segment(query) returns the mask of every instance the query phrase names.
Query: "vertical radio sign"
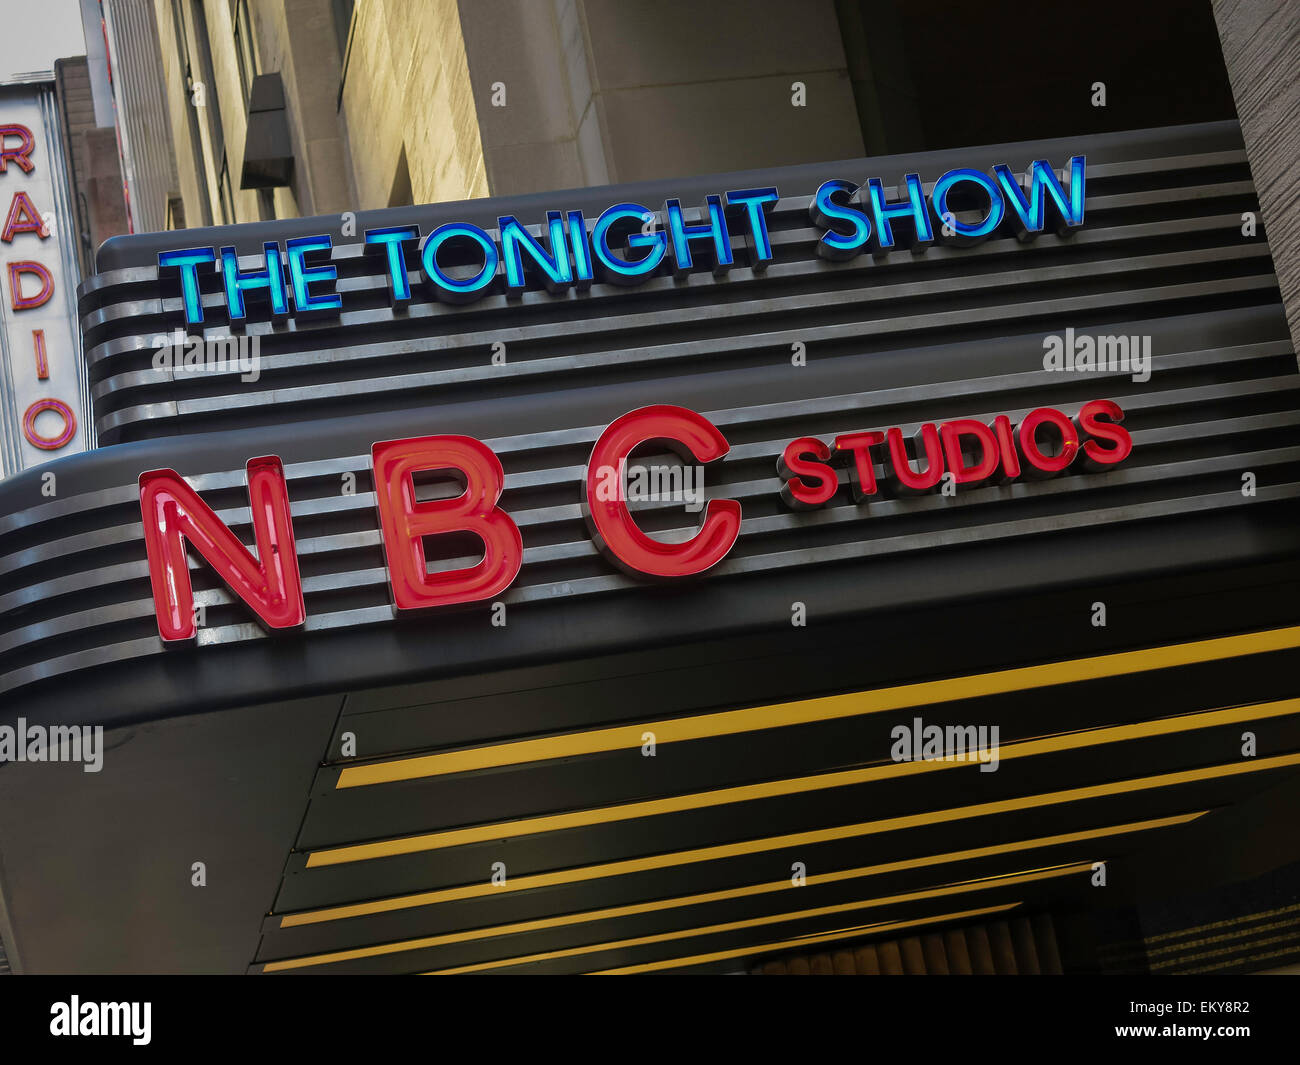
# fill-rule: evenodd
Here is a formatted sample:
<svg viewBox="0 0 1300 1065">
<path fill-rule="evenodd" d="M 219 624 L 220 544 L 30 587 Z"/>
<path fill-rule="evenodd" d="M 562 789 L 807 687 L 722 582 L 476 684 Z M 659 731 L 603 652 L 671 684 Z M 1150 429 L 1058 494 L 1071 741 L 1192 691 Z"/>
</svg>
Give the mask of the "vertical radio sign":
<svg viewBox="0 0 1300 1065">
<path fill-rule="evenodd" d="M 77 419 L 81 390 L 75 330 L 75 276 L 70 265 L 69 242 L 73 239 L 62 153 L 55 126 L 52 87 L 39 84 L 0 88 L 0 323 L 3 327 L 3 408 L 4 438 L 3 472 L 9 474 L 44 462 L 58 454 L 84 448 L 84 430 Z"/>
</svg>

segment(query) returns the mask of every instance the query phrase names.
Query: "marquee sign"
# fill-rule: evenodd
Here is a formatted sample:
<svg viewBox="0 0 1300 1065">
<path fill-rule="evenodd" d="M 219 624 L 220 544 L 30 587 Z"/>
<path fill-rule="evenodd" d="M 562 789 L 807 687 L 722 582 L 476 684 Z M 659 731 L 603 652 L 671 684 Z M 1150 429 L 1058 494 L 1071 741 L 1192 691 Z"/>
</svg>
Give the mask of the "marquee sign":
<svg viewBox="0 0 1300 1065">
<path fill-rule="evenodd" d="M 1053 408 L 1036 408 L 1014 424 L 1003 414 L 988 425 L 970 418 L 923 425 L 916 431 L 911 455 L 900 427 L 839 435 L 830 446 L 814 436 L 791 441 L 777 463 L 782 498 L 794 509 L 825 505 L 841 487 L 836 465 L 850 464 L 853 497 L 861 503 L 879 494 L 913 494 L 940 491 L 942 485 L 971 487 L 1023 477 L 1044 478 L 1064 474 L 1074 463 L 1093 472 L 1124 461 L 1133 447 L 1118 404 L 1106 399 L 1085 403 L 1073 417 Z M 373 483 L 394 611 L 396 615 L 488 600 L 504 592 L 518 576 L 524 557 L 520 528 L 499 504 L 505 482 L 502 464 L 488 445 L 465 435 L 437 435 L 376 443 L 371 450 Z M 269 631 L 303 626 L 306 615 L 283 466 L 277 456 L 251 458 L 247 473 L 256 558 L 177 472 L 163 468 L 142 475 L 139 485 L 145 544 L 159 634 L 168 643 L 192 640 L 198 634 L 185 543 L 192 545 Z M 595 443 L 581 484 L 583 511 L 593 540 L 609 560 L 630 574 L 659 579 L 687 578 L 703 573 L 727 557 L 741 533 L 741 503 L 731 499 L 710 499 L 694 535 L 682 542 L 664 542 L 642 531 L 628 505 L 626 467 L 635 450 L 651 444 L 673 450 L 685 461 L 706 465 L 724 458 L 731 448 L 722 432 L 704 416 L 682 407 L 658 404 L 629 412 L 610 424 Z M 424 538 L 466 532 L 481 541 L 484 557 L 473 566 L 430 573 Z M 416 475 L 452 474 L 465 488 L 455 498 L 417 499 Z"/>
<path fill-rule="evenodd" d="M 745 248 L 750 267 L 761 272 L 774 257 L 766 214 L 781 197 L 775 185 L 709 194 L 693 223 L 677 198 L 668 198 L 658 214 L 645 205 L 625 201 L 608 207 L 592 223 L 578 210 L 548 210 L 544 225 L 527 226 L 513 215 L 500 216 L 493 231 L 462 221 L 444 223 L 423 236 L 417 224 L 366 229 L 363 244 L 384 262 L 389 300 L 399 310 L 417 299 L 413 280 L 422 279 L 427 296 L 452 303 L 470 303 L 500 289 L 515 294 L 539 283 L 552 293 L 587 286 L 595 279 L 632 286 L 668 270 L 678 277 L 702 265 L 722 276 L 736 263 L 738 245 Z M 1084 224 L 1086 157 L 1077 155 L 1060 176 L 1043 160 L 1034 161 L 1022 178 L 1001 163 L 986 171 L 968 168 L 950 169 L 927 187 L 916 173 L 905 174 L 900 194 L 892 200 L 879 177 L 860 184 L 838 179 L 822 182 L 809 204 L 810 220 L 821 229 L 817 252 L 826 259 L 843 260 L 865 253 L 884 254 L 901 244 L 922 248 L 937 241 L 965 245 L 977 243 L 1004 229 L 1028 240 L 1050 227 L 1066 232 Z M 179 278 L 187 324 L 205 321 L 200 278 L 217 273 L 226 316 L 235 326 L 250 320 L 249 294 L 257 293 L 259 313 L 278 321 L 292 316 L 337 315 L 343 308 L 343 296 L 333 289 L 338 269 L 326 262 L 333 244 L 328 233 L 264 243 L 261 268 L 243 269 L 235 247 L 191 247 L 158 253 L 158 265 Z M 407 251 L 418 249 L 418 272 L 409 268 Z"/>
<path fill-rule="evenodd" d="M 500 215 L 495 231 L 461 221 L 445 222 L 423 236 L 417 224 L 365 229 L 362 242 L 379 263 L 395 314 L 414 303 L 420 281 L 428 297 L 463 305 L 498 290 L 514 295 L 538 283 L 554 294 L 599 280 L 632 286 L 665 271 L 677 277 L 702 267 L 725 275 L 741 250 L 758 273 L 775 257 L 767 216 L 781 197 L 775 185 L 706 195 L 703 207 L 689 216 L 678 199 L 667 197 L 658 215 L 643 204 L 620 201 L 590 220 L 580 210 L 547 211 L 544 225 L 527 226 L 513 215 Z M 1094 472 L 1125 460 L 1133 445 L 1117 403 L 1095 399 L 1070 414 L 1044 406 L 1021 417 L 924 423 L 909 439 L 899 427 L 793 440 L 775 460 L 779 496 L 790 510 L 824 507 L 841 489 L 841 472 L 859 506 L 879 495 L 903 496 L 1064 474 L 1071 467 Z M 493 599 L 511 586 L 524 563 L 521 529 L 499 503 L 506 480 L 500 460 L 486 444 L 467 436 L 436 435 L 380 442 L 372 446 L 371 467 L 392 606 L 396 615 Z M 884 255 L 899 245 L 976 244 L 997 233 L 1028 240 L 1050 227 L 1063 234 L 1084 224 L 1086 161 L 1077 154 L 1059 174 L 1040 159 L 1020 178 L 1006 166 L 949 169 L 929 185 L 910 172 L 896 191 L 874 176 L 861 185 L 837 179 L 822 182 L 807 202 L 821 258 L 843 261 L 862 254 Z M 285 479 L 278 457 L 249 460 L 247 470 L 256 558 L 174 470 L 154 470 L 140 477 L 140 496 L 153 597 L 160 635 L 168 643 L 190 640 L 198 634 L 185 544 L 192 545 L 269 630 L 295 629 L 307 620 Z M 633 576 L 667 581 L 701 575 L 729 555 L 742 531 L 742 507 L 737 499 L 698 500 L 703 512 L 693 536 L 667 543 L 643 531 L 630 507 L 628 463 L 647 444 L 672 451 L 699 471 L 729 454 L 728 439 L 706 417 L 680 406 L 654 405 L 629 412 L 611 423 L 596 441 L 579 488 L 590 537 L 610 563 Z M 186 248 L 158 253 L 159 268 L 178 277 L 187 324 L 205 321 L 204 278 L 218 275 L 216 308 L 236 327 L 261 314 L 279 322 L 293 316 L 338 315 L 344 307 L 327 233 L 266 242 L 254 267 L 231 246 Z M 484 548 L 474 566 L 430 572 L 425 538 L 470 533 Z M 455 498 L 420 499 L 416 483 L 440 475 L 464 486 Z"/>
<path fill-rule="evenodd" d="M 69 266 L 68 245 L 74 231 L 60 167 L 62 152 L 51 111 L 52 89 L 40 85 L 0 90 L 0 271 L 0 318 L 3 322 L 3 368 L 9 409 L 0 418 L 8 429 L 3 467 L 8 473 L 46 461 L 56 452 L 81 449 L 76 409 L 79 405 L 79 361 L 75 332 L 75 270 Z"/>
</svg>

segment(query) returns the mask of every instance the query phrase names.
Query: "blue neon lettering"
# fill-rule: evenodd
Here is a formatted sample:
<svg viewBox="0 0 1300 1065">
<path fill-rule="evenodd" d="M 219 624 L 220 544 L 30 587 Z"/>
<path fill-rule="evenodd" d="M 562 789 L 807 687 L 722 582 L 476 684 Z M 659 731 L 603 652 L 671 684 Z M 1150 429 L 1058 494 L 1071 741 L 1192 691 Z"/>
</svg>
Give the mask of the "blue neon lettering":
<svg viewBox="0 0 1300 1065">
<path fill-rule="evenodd" d="M 941 224 L 952 230 L 958 237 L 972 239 L 986 237 L 995 231 L 1002 222 L 1005 212 L 1005 207 L 1001 193 L 996 182 L 982 171 L 962 168 L 948 171 L 935 183 L 931 197 L 936 215 Z M 979 186 L 989 198 L 988 213 L 980 223 L 968 223 L 959 219 L 948 209 L 948 196 L 958 182 L 970 182 Z"/>
<path fill-rule="evenodd" d="M 700 220 L 688 223 L 679 198 L 666 199 L 660 226 L 650 208 L 627 201 L 606 208 L 590 227 L 581 210 L 547 211 L 544 225 L 530 228 L 514 214 L 497 217 L 497 232 L 464 221 L 442 224 L 422 239 L 421 226 L 410 224 L 369 229 L 362 234 L 368 257 L 383 258 L 390 302 L 399 312 L 413 297 L 411 256 L 417 248 L 427 293 L 440 299 L 465 303 L 493 291 L 498 272 L 505 278 L 500 289 L 513 297 L 539 281 L 554 293 L 575 285 L 586 290 L 595 278 L 624 285 L 638 284 L 670 267 L 677 278 L 698 267 L 701 248 L 716 276 L 734 265 L 736 238 L 757 278 L 776 255 L 769 217 L 781 197 L 775 187 L 738 189 L 704 196 Z M 1034 161 L 1020 178 L 1002 163 L 986 170 L 958 167 L 941 174 L 927 197 L 918 174 L 904 174 L 896 200 L 889 203 L 880 177 L 859 184 L 837 179 L 821 182 L 811 200 L 808 214 L 820 230 L 816 250 L 822 258 L 847 261 L 869 249 L 879 257 L 900 242 L 925 244 L 936 240 L 936 219 L 945 242 L 962 245 L 1011 231 L 1024 240 L 1050 226 L 1063 233 L 1084 224 L 1086 159 L 1078 154 L 1059 175 L 1043 160 Z M 230 323 L 241 324 L 248 318 L 247 293 L 265 289 L 267 298 L 253 300 L 257 310 L 276 321 L 289 315 L 340 311 L 344 302 L 337 290 L 338 268 L 327 258 L 314 267 L 306 264 L 309 253 L 332 251 L 329 234 L 264 243 L 264 268 L 241 270 L 237 247 L 179 249 L 158 253 L 159 272 L 176 268 L 187 324 L 204 322 L 201 266 L 214 262 Z M 463 248 L 438 262 L 442 245 L 454 240 L 469 241 L 478 249 L 468 255 Z M 904 233 L 894 232 L 899 221 L 907 223 Z"/>
<path fill-rule="evenodd" d="M 913 223 L 914 239 L 920 243 L 933 241 L 933 234 L 919 174 L 905 174 L 904 181 L 907 192 L 907 199 L 892 203 L 886 203 L 883 185 L 878 177 L 869 179 L 867 185 L 872 213 L 875 221 L 877 243 L 880 248 L 893 248 L 895 243 L 890 219 L 910 219 Z"/>
<path fill-rule="evenodd" d="M 818 253 L 823 259 L 844 260 L 859 254 L 867 244 L 872 232 L 871 224 L 866 215 L 859 210 L 836 202 L 837 197 L 847 200 L 852 198 L 858 193 L 858 186 L 844 180 L 829 180 L 822 183 L 816 191 L 809 212 L 814 224 L 827 230 L 818 241 Z M 844 234 L 833 228 L 835 222 L 848 222 L 852 227 L 852 232 Z"/>
<path fill-rule="evenodd" d="M 396 305 L 409 302 L 411 298 L 411 289 L 402 249 L 403 243 L 409 240 L 418 240 L 421 231 L 417 225 L 371 229 L 364 231 L 364 243 L 382 248 L 386 255 L 386 262 L 390 300 Z"/>
<path fill-rule="evenodd" d="M 651 249 L 641 260 L 630 261 L 617 256 L 609 245 L 609 231 L 614 222 L 630 218 L 642 221 L 654 214 L 645 207 L 637 204 L 623 203 L 609 208 L 599 216 L 592 233 L 592 244 L 596 257 L 610 280 L 619 283 L 635 283 L 654 271 L 665 256 L 667 243 L 664 233 L 656 229 L 651 234 L 639 230 L 626 237 L 629 247 L 636 248 L 647 247 Z"/>
<path fill-rule="evenodd" d="M 582 283 L 590 282 L 593 278 L 593 270 L 584 215 L 581 211 L 572 210 L 567 213 L 567 222 L 570 249 L 573 257 L 575 281 Z"/>
<path fill-rule="evenodd" d="M 184 307 L 187 323 L 192 324 L 204 322 L 204 316 L 198 281 L 197 266 L 203 263 L 215 262 L 215 250 L 210 247 L 178 250 L 159 253 L 158 264 L 160 268 L 175 267 L 179 269 Z"/>
<path fill-rule="evenodd" d="M 1061 185 L 1055 173 L 1045 160 L 1034 161 L 1025 179 L 1029 186 L 1028 198 L 1021 184 L 1005 164 L 997 164 L 994 169 L 997 179 L 1018 220 L 1017 231 L 1022 237 L 1042 232 L 1045 227 L 1046 201 L 1049 196 L 1056 208 L 1059 217 L 1058 228 L 1063 230 L 1082 226 L 1084 219 L 1085 184 L 1085 156 L 1075 156 L 1070 159 L 1070 171 L 1068 195 Z"/>
<path fill-rule="evenodd" d="M 483 229 L 468 223 L 448 223 L 438 227 L 428 235 L 421 250 L 421 261 L 426 278 L 436 284 L 439 295 L 462 301 L 476 299 L 486 294 L 496 274 L 499 258 L 496 244 Z M 438 249 L 448 240 L 465 238 L 478 245 L 483 255 L 483 263 L 471 277 L 456 278 L 446 273 L 437 262 Z"/>
<path fill-rule="evenodd" d="M 264 269 L 241 274 L 238 267 L 238 256 L 234 247 L 222 247 L 221 252 L 221 264 L 229 318 L 233 322 L 246 319 L 244 292 L 264 288 L 268 289 L 272 316 L 277 318 L 287 316 L 289 309 L 278 243 L 268 242 L 264 245 Z"/>
<path fill-rule="evenodd" d="M 308 268 L 304 264 L 304 257 L 308 252 L 331 250 L 332 243 L 328 234 L 290 239 L 286 243 L 286 248 L 296 313 L 331 312 L 341 309 L 341 297 L 336 293 L 311 294 L 308 287 L 311 283 L 334 281 L 337 277 L 337 271 L 333 264 Z"/>
<path fill-rule="evenodd" d="M 741 207 L 745 209 L 750 239 L 754 252 L 754 267 L 773 258 L 773 253 L 767 225 L 766 214 L 779 199 L 778 190 L 774 187 L 731 191 L 725 193 L 725 202 L 728 207 Z"/>
<path fill-rule="evenodd" d="M 677 199 L 668 199 L 665 204 L 665 213 L 672 244 L 677 273 L 682 274 L 694 266 L 689 242 L 696 240 L 710 240 L 714 251 L 715 272 L 720 272 L 734 263 L 731 245 L 720 196 L 710 194 L 706 198 L 707 222 L 689 225 L 685 224 L 680 203 Z"/>
<path fill-rule="evenodd" d="M 550 290 L 556 291 L 572 283 L 573 273 L 569 258 L 564 219 L 559 212 L 551 211 L 546 214 L 549 244 L 552 250 L 548 253 L 538 240 L 512 215 L 498 218 L 502 256 L 505 266 L 508 289 L 523 289 L 526 281 L 522 252 L 526 251 L 529 257 L 541 271 Z"/>
</svg>

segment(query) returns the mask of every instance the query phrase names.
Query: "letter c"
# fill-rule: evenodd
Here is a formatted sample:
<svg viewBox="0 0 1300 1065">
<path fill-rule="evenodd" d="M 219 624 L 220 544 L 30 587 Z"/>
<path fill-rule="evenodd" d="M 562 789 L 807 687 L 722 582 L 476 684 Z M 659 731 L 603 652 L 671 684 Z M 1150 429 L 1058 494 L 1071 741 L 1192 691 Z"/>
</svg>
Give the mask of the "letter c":
<svg viewBox="0 0 1300 1065">
<path fill-rule="evenodd" d="M 624 465 L 634 448 L 652 442 L 673 450 L 685 460 L 708 463 L 724 457 L 730 449 L 726 438 L 706 417 L 684 408 L 670 405 L 654 405 L 628 412 L 609 425 L 595 443 L 583 483 L 584 509 L 595 543 L 612 561 L 630 573 L 665 578 L 684 577 L 702 573 L 722 560 L 734 545 L 740 530 L 741 504 L 734 500 L 710 500 L 697 535 L 682 543 L 665 543 L 648 536 L 635 522 L 619 491 L 614 499 L 608 499 L 609 492 L 598 490 L 610 470 L 617 471 L 621 488 Z"/>
</svg>

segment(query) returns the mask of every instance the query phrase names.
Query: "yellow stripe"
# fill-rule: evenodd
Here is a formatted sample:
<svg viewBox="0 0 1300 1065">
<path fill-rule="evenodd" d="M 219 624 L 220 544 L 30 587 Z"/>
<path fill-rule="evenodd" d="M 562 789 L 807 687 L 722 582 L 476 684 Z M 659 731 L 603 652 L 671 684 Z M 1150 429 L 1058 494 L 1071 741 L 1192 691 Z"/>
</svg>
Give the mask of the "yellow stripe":
<svg viewBox="0 0 1300 1065">
<path fill-rule="evenodd" d="M 1091 869 L 1092 862 L 1078 862 L 1073 864 L 987 878 L 870 900 L 823 906 L 801 911 L 787 912 L 675 931 L 474 964 L 429 972 L 422 975 L 455 975 L 580 956 L 600 952 L 661 943 L 699 936 L 710 935 L 817 917 L 946 897 L 970 892 L 1025 884 L 1074 874 Z"/>
<path fill-rule="evenodd" d="M 1006 912 L 1019 906 L 1020 902 L 939 915 L 915 920 L 890 922 L 866 926 L 858 926 L 781 941 L 654 962 L 594 972 L 588 975 L 625 975 L 696 966 L 712 962 L 783 950 L 800 949 L 817 943 L 848 938 L 855 938 Z"/>
<path fill-rule="evenodd" d="M 501 886 L 486 882 L 283 915 L 279 926 L 285 928 L 486 896 L 637 873 L 674 866 L 730 858 L 793 846 L 804 846 L 952 821 L 968 819 L 1240 775 L 1300 764 L 1300 753 L 1227 764 L 984 803 L 798 833 L 763 838 L 514 878 Z"/>
<path fill-rule="evenodd" d="M 857 769 L 812 775 L 609 806 L 376 841 L 314 851 L 308 855 L 306 867 L 313 868 L 394 856 L 679 812 L 774 797 L 806 793 L 967 766 L 972 763 L 952 761 L 915 761 L 880 763 Z M 1060 734 L 1001 747 L 1001 761 L 1222 725 L 1238 721 L 1283 716 L 1300 712 L 1300 698 L 1250 706 L 1236 707 L 1138 723 Z"/>
<path fill-rule="evenodd" d="M 1285 628 L 1125 652 L 834 696 L 608 728 L 346 767 L 341 770 L 336 787 L 341 789 L 641 747 L 643 732 L 654 732 L 657 745 L 823 721 L 964 699 L 1165 669 L 1208 661 L 1300 647 L 1300 626 Z"/>
<path fill-rule="evenodd" d="M 784 890 L 789 886 L 788 880 L 773 882 L 526 921 L 270 962 L 262 966 L 262 972 L 278 972 L 477 940 L 631 916 L 718 901 L 754 896 Z M 1055 846 L 1188 823 L 1202 816 L 1206 810 L 1156 819 L 916 858 L 864 867 L 807 876 L 806 885 L 813 886 L 971 860 L 1037 848 Z"/>
</svg>

